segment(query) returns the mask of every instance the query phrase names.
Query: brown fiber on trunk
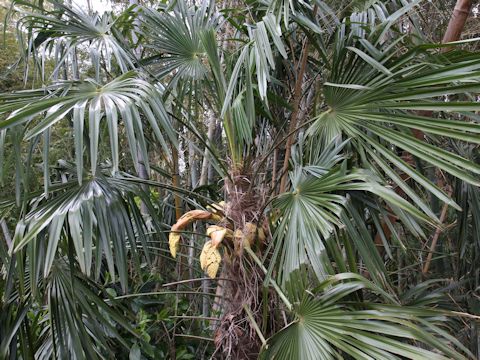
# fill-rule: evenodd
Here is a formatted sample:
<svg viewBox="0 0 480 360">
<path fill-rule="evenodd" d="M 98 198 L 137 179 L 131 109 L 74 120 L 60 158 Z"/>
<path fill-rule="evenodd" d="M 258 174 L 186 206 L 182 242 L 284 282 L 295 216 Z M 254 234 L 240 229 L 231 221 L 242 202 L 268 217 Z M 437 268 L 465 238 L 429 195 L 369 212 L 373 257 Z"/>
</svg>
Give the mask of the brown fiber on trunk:
<svg viewBox="0 0 480 360">
<path fill-rule="evenodd" d="M 214 358 L 223 359 L 257 359 L 262 344 L 254 327 L 250 321 L 245 309 L 247 307 L 257 323 L 261 325 L 263 306 L 262 300 L 263 278 L 263 272 L 253 261 L 249 261 L 248 257 L 243 256 L 243 239 L 234 237 L 232 242 L 223 242 L 223 257 L 220 278 L 225 279 L 222 284 L 220 305 L 216 308 L 221 312 L 219 325 L 215 332 L 214 337 L 216 348 Z M 258 193 L 256 188 L 250 186 L 251 175 L 247 169 L 239 169 L 231 175 L 231 179 L 225 179 L 225 215 L 229 220 L 229 224 L 224 224 L 235 230 L 244 228 L 246 223 L 259 224 L 260 208 L 263 197 Z"/>
</svg>

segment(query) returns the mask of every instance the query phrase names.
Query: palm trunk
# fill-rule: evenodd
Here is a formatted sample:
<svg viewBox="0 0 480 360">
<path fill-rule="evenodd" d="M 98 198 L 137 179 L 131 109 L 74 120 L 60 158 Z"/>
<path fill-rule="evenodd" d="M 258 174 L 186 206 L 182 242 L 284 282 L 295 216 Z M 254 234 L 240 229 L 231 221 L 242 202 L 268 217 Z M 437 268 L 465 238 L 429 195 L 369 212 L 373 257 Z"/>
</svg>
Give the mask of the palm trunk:
<svg viewBox="0 0 480 360">
<path fill-rule="evenodd" d="M 222 358 L 235 359 L 257 359 L 262 343 L 256 328 L 256 324 L 262 324 L 262 308 L 263 272 L 257 265 L 246 260 L 244 256 L 243 239 L 234 238 L 232 242 L 224 243 L 224 252 L 220 277 L 226 279 L 221 282 L 222 306 L 222 316 L 214 336 L 215 344 Z M 261 223 L 259 217 L 261 202 L 255 188 L 250 187 L 250 180 L 251 175 L 247 168 L 231 174 L 231 180 L 225 180 L 225 195 L 226 205 L 225 214 L 233 224 L 233 230 L 239 229 L 243 230 L 246 223 Z"/>
</svg>

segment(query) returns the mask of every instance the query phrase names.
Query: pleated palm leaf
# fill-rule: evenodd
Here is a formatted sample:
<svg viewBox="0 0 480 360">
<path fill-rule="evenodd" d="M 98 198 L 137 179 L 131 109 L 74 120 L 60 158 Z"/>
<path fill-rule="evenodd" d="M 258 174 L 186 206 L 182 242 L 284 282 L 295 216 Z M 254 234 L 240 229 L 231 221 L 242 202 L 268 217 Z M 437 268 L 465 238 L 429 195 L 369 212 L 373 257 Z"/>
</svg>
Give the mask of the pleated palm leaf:
<svg viewBox="0 0 480 360">
<path fill-rule="evenodd" d="M 38 6 L 34 2 L 19 0 L 14 0 L 11 5 L 19 9 L 20 18 L 17 24 L 18 30 L 17 34 L 26 68 L 27 77 L 29 60 L 34 59 L 34 65 L 38 68 L 42 81 L 46 81 L 45 65 L 53 57 L 55 64 L 52 74 L 55 79 L 60 78 L 59 74 L 62 67 L 71 67 L 74 78 L 80 76 L 82 64 L 78 58 L 78 53 L 86 51 L 89 55 L 91 64 L 95 70 L 96 80 L 100 79 L 102 63 L 108 72 L 112 72 L 112 67 L 118 66 L 123 73 L 136 67 L 136 58 L 123 37 L 133 28 L 130 19 L 135 14 L 127 10 L 119 17 L 115 17 L 113 13 L 95 14 L 88 14 L 83 8 L 68 6 L 60 2 L 54 2 L 51 7 Z M 25 35 L 23 29 L 30 29 Z"/>
<path fill-rule="evenodd" d="M 142 154 L 144 165 L 149 168 L 144 127 L 149 126 L 165 151 L 170 152 L 166 141 L 176 141 L 171 121 L 164 108 L 160 90 L 133 72 L 128 72 L 103 85 L 99 84 L 92 80 L 78 81 L 61 81 L 41 90 L 29 90 L 17 92 L 4 97 L 0 109 L 0 114 L 10 114 L 7 119 L 0 122 L 1 132 L 16 126 L 22 126 L 22 131 L 25 141 L 42 135 L 45 143 L 45 156 L 44 170 L 48 171 L 48 145 L 51 129 L 58 122 L 67 119 L 72 123 L 78 181 L 81 182 L 84 175 L 84 133 L 88 132 L 91 175 L 96 174 L 100 134 L 105 125 L 108 129 L 112 166 L 112 171 L 117 172 L 119 168 L 119 137 L 120 127 L 119 120 L 123 121 L 122 126 L 125 131 L 133 161 L 138 171 L 139 162 L 137 154 Z M 41 116 L 41 120 L 36 120 Z"/>
<path fill-rule="evenodd" d="M 368 201 L 375 201 L 375 197 L 385 202 L 394 214 L 406 222 L 414 225 L 412 230 L 418 229 L 421 233 L 422 225 L 426 223 L 435 224 L 437 220 L 435 215 L 425 214 L 385 185 L 371 172 L 359 169 L 347 169 L 346 155 L 341 152 L 351 140 L 336 145 L 336 140 L 329 143 L 321 153 L 322 143 L 317 143 L 310 148 L 301 146 L 301 140 L 294 154 L 295 169 L 290 173 L 290 191 L 280 195 L 273 203 L 273 209 L 280 209 L 281 216 L 275 229 L 274 239 L 276 243 L 272 266 L 274 266 L 276 257 L 279 256 L 280 262 L 279 277 L 284 283 L 291 273 L 299 269 L 305 264 L 310 264 L 319 279 L 334 273 L 334 270 L 327 254 L 328 242 L 331 238 L 345 231 L 352 242 L 354 248 L 358 250 L 366 266 L 378 284 L 386 284 L 385 268 L 368 236 L 363 235 L 367 230 L 364 225 L 365 220 L 352 204 L 356 200 L 356 206 L 368 206 Z M 378 210 L 371 207 L 368 212 L 373 216 Z M 302 165 L 303 157 L 308 158 L 307 164 Z M 296 159 L 299 154 L 302 158 Z M 363 195 L 367 200 L 362 200 Z"/>
<path fill-rule="evenodd" d="M 380 305 L 366 301 L 358 302 L 358 290 L 363 289 L 376 293 L 388 301 L 389 295 L 356 274 L 345 273 L 327 278 L 312 290 L 302 289 L 305 283 L 294 274 L 290 288 L 298 299 L 295 307 L 293 320 L 265 344 L 261 357 L 265 359 L 275 358 L 280 359 L 343 359 L 345 354 L 357 359 L 463 359 L 465 355 L 472 356 L 468 350 L 456 339 L 443 329 L 442 322 L 446 321 L 445 315 L 440 311 L 396 305 Z M 434 351 L 415 346 L 419 343 L 428 344 Z M 453 351 L 449 344 L 457 346 L 463 353 Z"/>
<path fill-rule="evenodd" d="M 401 56 L 395 56 L 395 47 L 388 51 L 381 51 L 375 41 L 375 37 L 357 42 L 342 36 L 340 31 L 338 36 L 329 75 L 324 85 L 325 102 L 328 109 L 320 115 L 318 120 L 308 131 L 312 134 L 320 134 L 329 139 L 341 134 L 351 137 L 361 153 L 370 158 L 377 168 L 387 172 L 387 176 L 408 194 L 415 195 L 394 172 L 386 170 L 389 166 L 393 165 L 445 202 L 453 203 L 438 189 L 397 155 L 383 144 L 387 143 L 406 151 L 424 161 L 468 182 L 479 185 L 475 176 L 480 170 L 477 165 L 457 155 L 438 148 L 434 145 L 413 136 L 411 129 L 419 130 L 431 137 L 442 136 L 458 139 L 478 144 L 478 126 L 473 121 L 448 119 L 441 115 L 455 113 L 468 115 L 479 107 L 469 94 L 478 87 L 478 79 L 477 68 L 479 59 L 476 54 L 451 53 L 447 55 L 432 55 L 427 52 L 422 51 L 422 47 L 416 48 Z M 432 111 L 435 116 L 427 117 L 418 115 L 412 111 Z"/>
</svg>

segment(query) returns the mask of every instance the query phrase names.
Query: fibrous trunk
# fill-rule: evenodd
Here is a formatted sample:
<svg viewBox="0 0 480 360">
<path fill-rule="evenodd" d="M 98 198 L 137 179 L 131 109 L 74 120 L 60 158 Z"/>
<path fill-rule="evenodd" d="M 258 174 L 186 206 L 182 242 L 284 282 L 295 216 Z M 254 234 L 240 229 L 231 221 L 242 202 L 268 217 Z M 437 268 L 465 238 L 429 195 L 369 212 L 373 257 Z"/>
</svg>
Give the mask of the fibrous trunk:
<svg viewBox="0 0 480 360">
<path fill-rule="evenodd" d="M 221 283 L 221 292 L 222 298 L 220 306 L 221 316 L 219 325 L 215 332 L 216 358 L 235 359 L 256 359 L 262 345 L 249 317 L 248 311 L 258 325 L 262 322 L 262 286 L 263 274 L 261 269 L 249 259 L 243 255 L 244 238 L 235 237 L 231 243 L 225 244 L 222 269 L 220 277 L 224 279 Z M 236 231 L 245 231 L 249 224 L 261 224 L 261 219 L 259 214 L 261 202 L 261 194 L 257 193 L 258 189 L 250 186 L 249 175 L 244 172 L 237 172 L 232 175 L 232 180 L 226 180 L 225 187 L 225 195 L 226 203 L 225 215 L 231 222 L 230 226 Z M 257 252 L 261 251 L 262 245 L 257 241 L 252 246 Z"/>
</svg>

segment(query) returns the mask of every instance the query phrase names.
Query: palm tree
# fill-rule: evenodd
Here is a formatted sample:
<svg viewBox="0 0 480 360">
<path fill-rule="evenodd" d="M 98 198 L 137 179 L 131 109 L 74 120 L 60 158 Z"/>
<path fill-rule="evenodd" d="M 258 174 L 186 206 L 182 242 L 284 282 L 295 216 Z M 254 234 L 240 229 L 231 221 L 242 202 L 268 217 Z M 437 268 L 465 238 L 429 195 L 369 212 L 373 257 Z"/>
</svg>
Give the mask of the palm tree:
<svg viewBox="0 0 480 360">
<path fill-rule="evenodd" d="M 425 253 L 416 251 L 426 243 L 432 230 L 444 228 L 436 210 L 438 201 L 466 214 L 461 217 L 465 250 L 471 245 L 470 226 L 478 230 L 477 192 L 480 166 L 474 161 L 480 141 L 475 93 L 478 89 L 480 56 L 451 43 L 448 52 L 439 51 L 444 46 L 422 42 L 416 2 L 359 1 L 346 6 L 332 2 L 250 1 L 201 2 L 173 1 L 157 6 L 137 5 L 100 15 L 57 1 L 42 2 L 15 0 L 10 15 L 16 17 L 25 76 L 32 76 L 36 88 L 1 95 L 0 146 L 16 166 L 11 178 L 16 194 L 2 202 L 3 216 L 14 219 L 15 233 L 11 244 L 1 244 L 2 280 L 0 351 L 3 358 L 99 358 L 182 357 L 177 347 L 182 338 L 195 342 L 194 356 L 225 358 L 327 359 L 334 358 L 376 359 L 473 358 L 474 354 L 452 334 L 457 324 L 452 318 L 476 316 L 455 310 L 451 302 L 423 293 L 435 285 L 401 269 L 422 268 Z M 155 319 L 163 327 L 146 330 L 142 317 L 153 302 L 169 314 Z M 471 280 L 479 267 L 465 261 L 467 280 Z M 47 62 L 55 63 L 51 74 L 44 69 Z M 59 136 L 71 149 L 59 148 Z M 451 183 L 460 193 L 452 199 Z M 175 303 L 173 313 L 168 313 L 169 300 Z M 402 273 L 414 282 L 409 289 Z M 40 175 L 41 186 L 32 180 Z"/>
</svg>

